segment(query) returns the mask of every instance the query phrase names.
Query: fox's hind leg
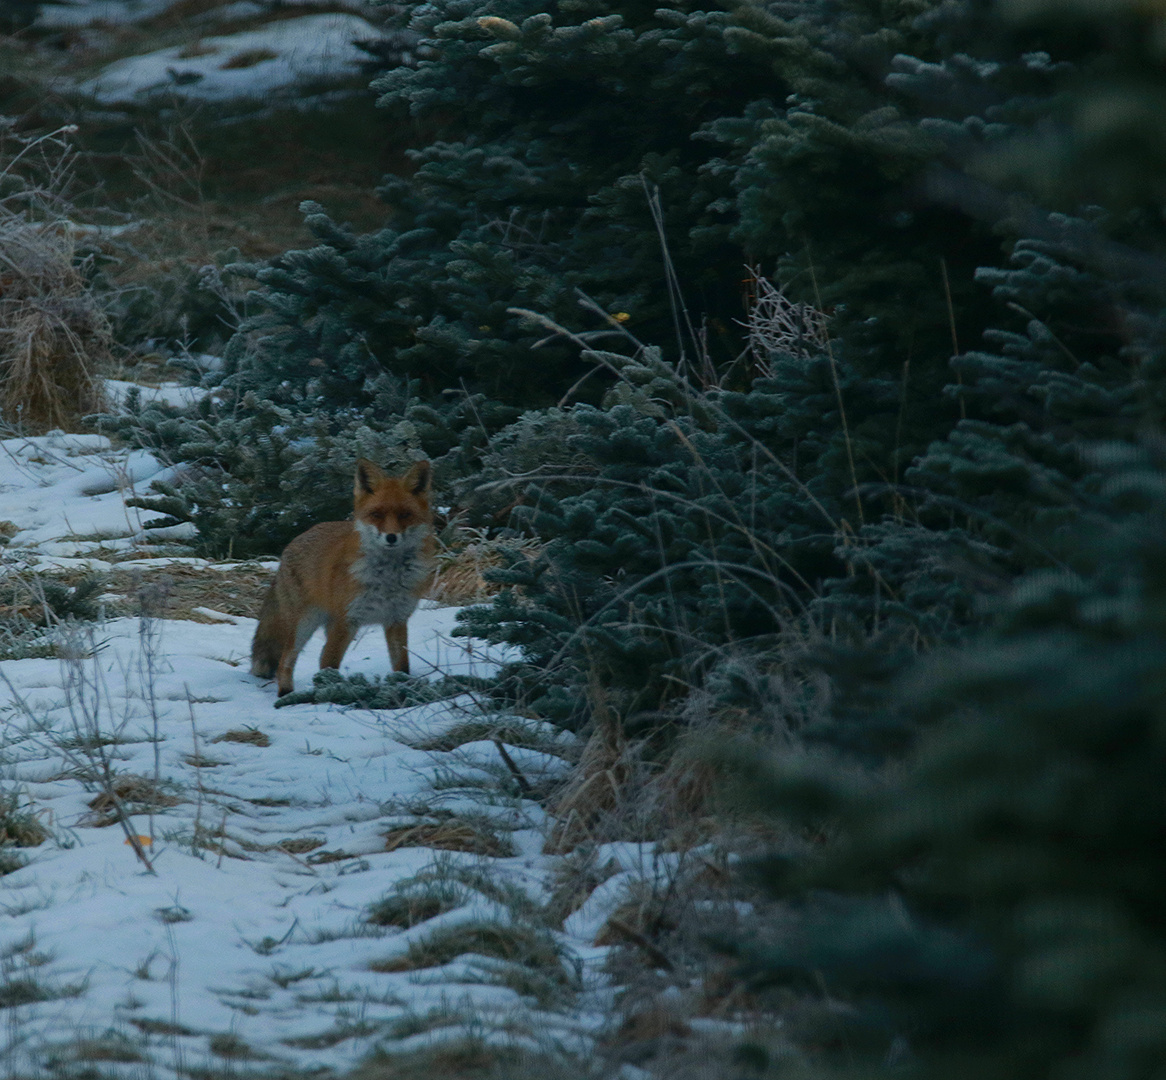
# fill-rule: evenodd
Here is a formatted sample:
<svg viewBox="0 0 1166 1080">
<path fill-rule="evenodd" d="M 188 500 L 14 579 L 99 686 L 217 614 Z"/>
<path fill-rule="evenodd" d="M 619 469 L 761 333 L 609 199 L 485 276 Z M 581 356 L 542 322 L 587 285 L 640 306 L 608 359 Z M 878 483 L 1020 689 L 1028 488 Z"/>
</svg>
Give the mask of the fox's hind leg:
<svg viewBox="0 0 1166 1080">
<path fill-rule="evenodd" d="M 288 634 L 280 659 L 277 671 L 277 689 L 280 696 L 291 693 L 294 688 L 294 669 L 299 653 L 315 631 L 324 621 L 324 616 L 320 611 L 314 609 L 303 612 L 300 616 L 294 634 Z"/>
<path fill-rule="evenodd" d="M 275 676 L 288 635 L 288 630 L 282 617 L 274 587 L 269 589 L 262 606 L 258 623 L 252 644 L 252 657 L 251 674 L 263 679 L 269 679 Z"/>
<path fill-rule="evenodd" d="M 409 655 L 407 649 L 407 625 L 404 621 L 396 624 L 385 626 L 385 635 L 394 672 L 409 673 Z"/>
</svg>

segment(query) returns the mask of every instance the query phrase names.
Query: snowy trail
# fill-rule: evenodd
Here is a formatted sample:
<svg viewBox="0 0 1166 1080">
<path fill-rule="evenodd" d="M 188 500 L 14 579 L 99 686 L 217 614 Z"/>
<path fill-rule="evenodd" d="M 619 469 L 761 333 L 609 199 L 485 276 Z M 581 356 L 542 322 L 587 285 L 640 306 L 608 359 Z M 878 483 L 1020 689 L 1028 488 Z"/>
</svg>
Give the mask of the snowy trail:
<svg viewBox="0 0 1166 1080">
<path fill-rule="evenodd" d="M 505 962 L 469 952 L 413 959 L 436 936 L 483 925 L 523 928 L 544 901 L 556 860 L 542 854 L 546 815 L 537 803 L 519 797 L 495 744 L 476 733 L 445 753 L 414 747 L 484 715 L 469 695 L 401 710 L 373 711 L 312 704 L 274 709 L 274 689 L 246 672 L 254 620 L 222 614 L 215 623 L 119 618 L 83 626 L 75 659 L 0 660 L 0 789 L 48 828 L 47 842 L 19 850 L 29 863 L 0 879 L 0 1008 L 6 1024 L 0 1071 L 38 1076 L 51 1058 L 80 1061 L 98 1045 L 107 1073 L 169 1075 L 197 1064 L 240 1071 L 285 1067 L 341 1072 L 378 1047 L 403 1049 L 477 1032 L 491 1039 L 583 1049 L 602 1019 L 604 949 L 589 945 L 597 924 L 590 914 L 573 934 L 542 926 L 562 969 L 540 973 L 563 992 L 540 999 Z M 0 517 L 18 528 L 3 556 L 7 567 L 96 561 L 92 553 L 131 553 L 142 540 L 141 521 L 126 511 L 123 499 L 162 471 L 149 455 L 114 450 L 94 436 L 57 435 L 4 442 L 0 459 Z M 409 624 L 416 672 L 487 675 L 494 665 L 480 644 L 450 638 L 457 611 L 423 604 Z M 369 922 L 369 907 L 415 885 L 418 875 L 453 889 L 456 902 L 408 927 Z M 506 749 L 531 783 L 563 772 L 562 736 L 535 722 L 505 716 L 531 736 Z M 155 872 L 141 865 L 94 777 L 102 748 L 112 762 L 119 792 Z M 352 645 L 342 670 L 372 677 L 390 673 L 382 634 L 369 630 Z M 486 837 L 488 855 L 463 842 L 444 850 L 388 843 L 385 836 L 420 823 L 432 832 Z M 297 687 L 310 686 L 319 640 L 309 643 L 297 667 Z"/>
</svg>

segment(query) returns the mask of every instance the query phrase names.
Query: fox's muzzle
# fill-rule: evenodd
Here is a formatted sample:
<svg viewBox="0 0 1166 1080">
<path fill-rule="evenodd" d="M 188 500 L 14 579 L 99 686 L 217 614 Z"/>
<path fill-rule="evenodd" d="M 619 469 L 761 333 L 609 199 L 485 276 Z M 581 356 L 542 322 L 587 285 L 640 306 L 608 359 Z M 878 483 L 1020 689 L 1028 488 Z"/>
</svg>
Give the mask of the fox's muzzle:
<svg viewBox="0 0 1166 1080">
<path fill-rule="evenodd" d="M 395 533 L 386 533 L 384 537 L 387 544 L 394 545 L 398 542 L 399 535 Z"/>
</svg>

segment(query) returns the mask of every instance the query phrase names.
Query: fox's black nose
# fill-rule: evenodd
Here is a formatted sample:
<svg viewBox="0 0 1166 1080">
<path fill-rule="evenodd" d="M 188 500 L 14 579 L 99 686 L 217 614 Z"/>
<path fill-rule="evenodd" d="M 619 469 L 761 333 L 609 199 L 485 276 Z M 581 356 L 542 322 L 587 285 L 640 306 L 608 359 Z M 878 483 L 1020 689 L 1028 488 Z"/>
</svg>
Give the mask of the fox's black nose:
<svg viewBox="0 0 1166 1080">
<path fill-rule="evenodd" d="M 397 533 L 385 533 L 385 541 L 390 545 L 396 544 L 399 538 Z"/>
</svg>

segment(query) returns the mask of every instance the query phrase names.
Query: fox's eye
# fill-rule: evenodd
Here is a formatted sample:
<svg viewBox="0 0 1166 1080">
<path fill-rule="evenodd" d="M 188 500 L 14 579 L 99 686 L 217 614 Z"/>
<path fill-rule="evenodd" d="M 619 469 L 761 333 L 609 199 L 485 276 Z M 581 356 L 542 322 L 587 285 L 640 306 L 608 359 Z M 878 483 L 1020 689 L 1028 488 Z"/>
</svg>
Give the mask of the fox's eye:
<svg viewBox="0 0 1166 1080">
<path fill-rule="evenodd" d="M 398 515 L 398 522 L 403 526 L 407 525 L 412 519 L 412 515 L 407 512 L 403 512 Z"/>
<path fill-rule="evenodd" d="M 383 522 L 385 515 L 382 511 L 374 511 L 369 514 L 370 520 L 378 524 Z"/>
</svg>

